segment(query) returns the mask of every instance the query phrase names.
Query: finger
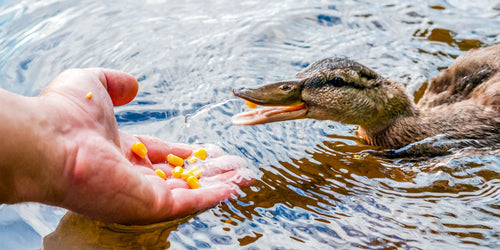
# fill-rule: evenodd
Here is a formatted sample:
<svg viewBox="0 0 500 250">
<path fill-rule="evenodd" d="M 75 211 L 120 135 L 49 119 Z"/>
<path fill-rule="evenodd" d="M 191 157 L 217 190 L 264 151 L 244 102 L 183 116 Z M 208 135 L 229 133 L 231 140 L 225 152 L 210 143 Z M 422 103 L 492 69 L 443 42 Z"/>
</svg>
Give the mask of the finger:
<svg viewBox="0 0 500 250">
<path fill-rule="evenodd" d="M 156 169 L 161 169 L 165 174 L 166 175 L 166 179 L 164 181 L 163 177 L 158 176 L 152 169 L 150 169 L 144 168 L 138 171 L 145 175 L 149 177 L 146 177 L 151 179 L 149 180 L 153 180 L 156 182 L 160 181 L 164 183 L 162 184 L 167 184 L 169 189 L 174 189 L 181 188 L 188 189 L 190 188 L 186 181 L 182 179 L 176 178 L 172 178 L 172 175 L 170 171 L 165 171 L 160 167 Z"/>
<path fill-rule="evenodd" d="M 247 162 L 242 158 L 238 156 L 232 155 L 224 155 L 214 158 L 208 159 L 207 161 L 201 162 L 197 165 L 203 172 L 203 176 L 213 176 L 230 171 L 237 169 L 243 169 L 247 168 Z"/>
<path fill-rule="evenodd" d="M 172 190 L 172 199 L 173 203 L 170 211 L 169 218 L 178 218 L 184 216 L 213 207 L 222 202 L 237 195 L 239 190 L 238 186 L 223 183 L 223 184 L 209 186 L 196 189 L 188 189 L 178 188 Z"/>
<path fill-rule="evenodd" d="M 166 181 L 171 189 L 179 189 L 177 188 L 186 189 L 190 189 L 190 188 L 186 181 L 182 179 L 172 178 L 168 179 Z"/>
<path fill-rule="evenodd" d="M 239 169 L 237 170 L 232 170 L 218 175 L 205 177 L 200 179 L 202 186 L 207 186 L 212 185 L 215 183 L 232 183 L 237 185 L 241 187 L 246 187 L 251 185 L 255 180 L 255 174 L 248 169 Z"/>
<path fill-rule="evenodd" d="M 120 106 L 128 103 L 135 98 L 138 91 L 138 83 L 136 79 L 132 75 L 122 72 L 114 70 L 106 69 L 87 69 L 90 70 L 95 70 L 101 72 L 100 80 L 107 89 L 109 96 L 110 96 L 114 106 Z"/>
<path fill-rule="evenodd" d="M 132 145 L 137 142 L 140 142 L 136 137 L 122 131 L 119 131 L 120 139 L 120 144 L 122 151 L 122 152 L 126 159 L 127 159 L 132 163 L 135 165 L 146 166 L 150 168 L 152 168 L 152 164 L 149 158 L 147 157 L 142 158 L 138 155 L 132 150 Z"/>
<path fill-rule="evenodd" d="M 236 168 L 219 174 L 211 175 L 202 174 L 202 175 L 199 179 L 202 186 L 207 186 L 222 183 L 231 183 L 236 184 L 240 186 L 249 186 L 255 181 L 256 175 L 254 172 L 246 168 Z M 154 164 L 153 169 L 149 168 L 142 168 L 141 173 L 148 175 L 152 175 L 156 176 L 155 170 L 159 169 L 163 171 L 166 177 L 166 181 L 170 183 L 171 182 L 176 184 L 174 185 L 170 185 L 171 188 L 189 188 L 189 187 L 185 180 L 178 178 L 174 178 L 172 173 L 173 167 L 168 164 Z"/>
<path fill-rule="evenodd" d="M 226 155 L 226 154 L 222 148 L 216 145 L 212 144 L 205 144 L 201 145 L 198 145 L 197 148 L 204 148 L 207 152 L 208 157 L 211 158 L 215 158 L 221 156 Z"/>
<path fill-rule="evenodd" d="M 216 158 L 222 156 L 226 154 L 221 148 L 213 144 L 194 145 L 179 143 L 165 142 L 155 137 L 143 135 L 137 135 L 136 137 L 145 145 L 148 150 L 148 156 L 152 163 L 162 163 L 167 161 L 168 154 L 172 154 L 180 157 L 185 159 L 192 155 L 194 150 L 202 148 L 206 149 L 209 158 Z"/>
<path fill-rule="evenodd" d="M 165 176 L 166 176 L 167 180 L 171 178 L 172 178 L 173 174 L 172 175 L 173 166 L 167 163 L 157 163 L 152 166 L 152 169 L 147 169 L 151 171 L 156 175 L 157 175 L 154 171 L 158 170 L 158 169 L 164 172 Z"/>
<path fill-rule="evenodd" d="M 192 145 L 190 145 L 179 143 L 170 143 L 164 142 L 157 138 L 149 136 L 141 135 L 143 136 L 136 136 L 146 147 L 148 150 L 148 157 L 152 163 L 159 163 L 166 162 L 168 154 L 173 154 L 182 158 L 185 159 L 191 155 L 193 151 L 196 147 Z"/>
<path fill-rule="evenodd" d="M 43 91 L 42 95 L 62 87 L 66 87 L 71 86 L 71 91 L 66 88 L 65 92 L 75 92 L 74 95 L 79 96 L 86 94 L 90 91 L 96 91 L 98 95 L 101 91 L 97 88 L 105 88 L 114 106 L 118 106 L 123 105 L 131 101 L 136 95 L 138 91 L 138 82 L 134 77 L 126 73 L 109 69 L 95 68 L 90 68 L 88 69 L 69 69 L 61 73 L 51 82 L 50 86 Z"/>
</svg>

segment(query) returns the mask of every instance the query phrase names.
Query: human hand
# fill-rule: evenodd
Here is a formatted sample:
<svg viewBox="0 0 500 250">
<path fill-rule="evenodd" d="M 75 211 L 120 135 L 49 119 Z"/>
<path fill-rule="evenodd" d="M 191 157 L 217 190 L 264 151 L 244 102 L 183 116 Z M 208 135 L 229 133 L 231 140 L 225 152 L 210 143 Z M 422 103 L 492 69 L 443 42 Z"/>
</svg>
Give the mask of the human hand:
<svg viewBox="0 0 500 250">
<path fill-rule="evenodd" d="M 24 197 L 23 201 L 35 201 L 63 207 L 101 221 L 131 224 L 145 224 L 178 218 L 213 206 L 237 194 L 240 186 L 249 184 L 251 179 L 240 178 L 248 174 L 245 161 L 237 156 L 225 155 L 221 149 L 211 146 L 206 149 L 211 157 L 200 164 L 205 174 L 199 179 L 203 186 L 198 189 L 190 189 L 183 180 L 170 178 L 165 181 L 154 173 L 154 169 L 160 168 L 168 175 L 172 167 L 166 162 L 166 156 L 170 153 L 186 158 L 199 146 L 164 142 L 150 136 L 135 136 L 119 131 L 112 107 L 125 104 L 134 98 L 138 90 L 138 84 L 135 78 L 122 72 L 102 69 L 75 69 L 66 71 L 57 76 L 50 85 L 33 103 L 39 114 L 36 124 L 43 124 L 43 131 L 38 134 L 43 142 L 38 145 L 42 150 L 42 164 L 37 164 L 38 168 L 33 167 L 29 170 L 39 188 L 38 192 L 29 193 L 30 186 L 17 185 Z M 148 149 L 148 155 L 143 159 L 136 156 L 131 150 L 132 143 L 143 142 Z M 88 92 L 92 92 L 92 98 L 87 98 Z"/>
</svg>

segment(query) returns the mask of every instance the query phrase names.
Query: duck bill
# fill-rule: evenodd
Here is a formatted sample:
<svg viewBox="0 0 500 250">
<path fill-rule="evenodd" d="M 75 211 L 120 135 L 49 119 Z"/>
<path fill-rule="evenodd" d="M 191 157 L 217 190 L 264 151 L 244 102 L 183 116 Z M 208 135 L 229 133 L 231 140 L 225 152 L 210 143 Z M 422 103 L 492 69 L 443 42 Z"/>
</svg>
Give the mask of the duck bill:
<svg viewBox="0 0 500 250">
<path fill-rule="evenodd" d="M 232 91 L 235 96 L 265 107 L 234 115 L 232 118 L 232 123 L 236 125 L 253 125 L 296 119 L 301 119 L 306 117 L 307 109 L 306 104 L 302 101 L 301 97 L 302 81 L 289 81 L 285 82 L 279 82 L 262 86 L 257 88 L 243 88 Z"/>
</svg>

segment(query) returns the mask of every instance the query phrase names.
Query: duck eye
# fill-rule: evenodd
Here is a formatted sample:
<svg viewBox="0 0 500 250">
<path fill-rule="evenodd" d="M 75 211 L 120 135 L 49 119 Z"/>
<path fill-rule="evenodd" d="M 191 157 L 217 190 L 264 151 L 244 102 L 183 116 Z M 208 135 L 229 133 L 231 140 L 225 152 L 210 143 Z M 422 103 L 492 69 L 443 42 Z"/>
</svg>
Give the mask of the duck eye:
<svg viewBox="0 0 500 250">
<path fill-rule="evenodd" d="M 344 80 L 340 77 L 336 77 L 332 79 L 331 82 L 335 85 L 342 85 L 344 84 Z"/>
<path fill-rule="evenodd" d="M 288 91 L 292 89 L 292 87 L 287 84 L 284 84 L 279 87 L 279 88 L 284 91 Z"/>
</svg>

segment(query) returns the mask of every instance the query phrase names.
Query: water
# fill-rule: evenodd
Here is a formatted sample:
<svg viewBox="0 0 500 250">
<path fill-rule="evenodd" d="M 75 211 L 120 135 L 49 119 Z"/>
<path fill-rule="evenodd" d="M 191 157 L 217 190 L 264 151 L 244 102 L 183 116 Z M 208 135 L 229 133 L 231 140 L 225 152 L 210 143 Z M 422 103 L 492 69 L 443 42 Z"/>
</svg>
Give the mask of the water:
<svg viewBox="0 0 500 250">
<path fill-rule="evenodd" d="M 287 249 L 364 248 L 461 249 L 500 248 L 500 151 L 460 149 L 452 155 L 427 159 L 386 159 L 363 153 L 368 148 L 354 136 L 356 127 L 327 121 L 300 120 L 252 127 L 238 127 L 230 125 L 230 116 L 245 109 L 243 102 L 232 97 L 230 89 L 288 79 L 315 60 L 331 56 L 345 56 L 363 63 L 379 73 L 402 83 L 418 98 L 421 88 L 427 80 L 437 75 L 467 49 L 500 42 L 500 5 L 494 1 L 401 1 L 162 1 L 158 0 L 136 1 L 15 1 L 0 1 L 0 87 L 16 93 L 30 96 L 37 95 L 59 72 L 72 67 L 104 67 L 122 70 L 135 75 L 140 83 L 140 91 L 133 103 L 115 109 L 120 128 L 130 133 L 154 135 L 164 140 L 194 143 L 213 143 L 223 147 L 226 152 L 244 157 L 260 177 L 252 187 L 244 189 L 245 196 L 182 220 L 143 227 L 129 227 L 102 224 L 71 214 L 62 219 L 66 210 L 37 204 L 0 205 L 0 249 L 29 249 L 67 244 L 81 248 L 123 248 L 132 247 L 186 249 L 208 248 L 227 249 Z"/>
</svg>

